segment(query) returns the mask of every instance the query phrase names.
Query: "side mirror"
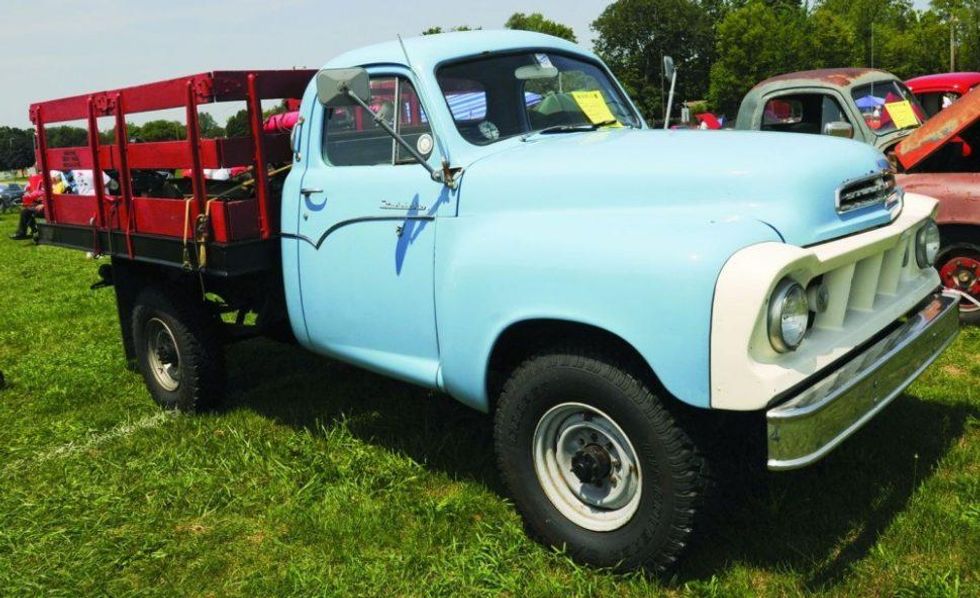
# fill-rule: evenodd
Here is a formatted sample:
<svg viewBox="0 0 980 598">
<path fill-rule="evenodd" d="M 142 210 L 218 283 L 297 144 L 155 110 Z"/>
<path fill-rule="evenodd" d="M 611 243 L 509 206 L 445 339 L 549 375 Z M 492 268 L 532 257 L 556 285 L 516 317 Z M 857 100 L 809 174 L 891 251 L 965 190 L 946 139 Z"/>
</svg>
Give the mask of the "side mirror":
<svg viewBox="0 0 980 598">
<path fill-rule="evenodd" d="M 851 139 L 854 137 L 854 128 L 850 123 L 842 121 L 835 121 L 824 124 L 823 134 L 831 136 L 846 138 Z"/>
<path fill-rule="evenodd" d="M 665 56 L 663 60 L 664 75 L 668 79 L 672 78 L 674 74 L 675 70 L 675 65 L 673 59 L 669 56 Z"/>
<path fill-rule="evenodd" d="M 316 76 L 317 94 L 319 102 L 328 108 L 358 105 L 350 96 L 356 96 L 366 103 L 371 99 L 369 76 L 366 70 L 362 68 L 346 68 L 344 69 L 324 69 L 319 71 Z"/>
</svg>

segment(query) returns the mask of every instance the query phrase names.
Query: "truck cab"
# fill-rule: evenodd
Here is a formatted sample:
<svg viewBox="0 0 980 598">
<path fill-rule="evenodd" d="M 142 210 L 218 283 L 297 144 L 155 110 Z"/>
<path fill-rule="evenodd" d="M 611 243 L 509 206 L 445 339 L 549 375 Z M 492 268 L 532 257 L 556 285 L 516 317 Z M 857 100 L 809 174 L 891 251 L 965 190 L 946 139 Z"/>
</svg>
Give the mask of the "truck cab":
<svg viewBox="0 0 980 598">
<path fill-rule="evenodd" d="M 747 93 L 740 106 L 736 123 L 736 129 L 835 135 L 869 143 L 886 154 L 927 118 L 915 96 L 901 80 L 886 71 L 864 68 L 834 68 L 783 74 L 762 81 Z"/>
</svg>

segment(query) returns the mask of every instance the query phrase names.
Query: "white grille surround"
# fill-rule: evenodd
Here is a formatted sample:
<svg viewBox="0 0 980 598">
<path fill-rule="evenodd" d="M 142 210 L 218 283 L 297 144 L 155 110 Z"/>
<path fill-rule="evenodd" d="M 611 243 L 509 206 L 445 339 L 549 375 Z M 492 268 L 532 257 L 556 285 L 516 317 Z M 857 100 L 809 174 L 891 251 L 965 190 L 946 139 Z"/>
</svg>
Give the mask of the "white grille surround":
<svg viewBox="0 0 980 598">
<path fill-rule="evenodd" d="M 917 194 L 905 194 L 903 210 L 890 225 L 807 248 L 772 242 L 750 246 L 733 255 L 723 269 L 716 284 L 711 329 L 711 408 L 733 410 L 755 410 L 765 408 L 773 398 L 807 380 L 896 321 L 936 290 L 941 282 L 934 268 L 918 268 L 914 247 L 916 231 L 936 212 L 937 201 Z M 827 287 L 828 304 L 823 312 L 815 314 L 811 327 L 797 351 L 777 353 L 769 342 L 766 316 L 770 297 L 778 282 L 787 277 L 806 287 L 818 280 Z"/>
</svg>

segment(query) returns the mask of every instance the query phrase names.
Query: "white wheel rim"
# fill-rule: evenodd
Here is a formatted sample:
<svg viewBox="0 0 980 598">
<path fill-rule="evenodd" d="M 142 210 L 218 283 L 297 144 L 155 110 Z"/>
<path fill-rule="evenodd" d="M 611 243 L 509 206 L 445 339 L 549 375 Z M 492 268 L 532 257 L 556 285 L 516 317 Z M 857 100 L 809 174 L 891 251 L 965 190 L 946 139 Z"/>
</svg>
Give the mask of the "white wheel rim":
<svg viewBox="0 0 980 598">
<path fill-rule="evenodd" d="M 180 353 L 173 333 L 167 324 L 158 318 L 151 318 L 145 326 L 146 348 L 150 369 L 157 383 L 168 392 L 174 392 L 180 385 Z"/>
<path fill-rule="evenodd" d="M 582 403 L 563 403 L 552 408 L 542 416 L 535 429 L 532 444 L 532 458 L 538 479 L 544 493 L 559 512 L 575 524 L 588 530 L 602 532 L 618 529 L 630 520 L 639 506 L 642 484 L 642 472 L 633 446 L 621 428 L 605 413 Z M 583 463 L 598 466 L 591 468 L 582 468 Z M 577 472 L 573 465 L 577 459 L 580 467 Z M 583 481 L 582 473 L 593 474 Z"/>
</svg>

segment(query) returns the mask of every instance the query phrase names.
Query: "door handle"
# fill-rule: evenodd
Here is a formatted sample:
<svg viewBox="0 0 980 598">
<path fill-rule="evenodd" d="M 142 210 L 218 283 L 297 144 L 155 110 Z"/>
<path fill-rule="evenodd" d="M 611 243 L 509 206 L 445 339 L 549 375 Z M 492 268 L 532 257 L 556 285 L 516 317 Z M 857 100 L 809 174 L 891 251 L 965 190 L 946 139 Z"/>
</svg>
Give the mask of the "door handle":
<svg viewBox="0 0 980 598">
<path fill-rule="evenodd" d="M 323 193 L 323 189 L 317 188 L 302 188 L 301 190 L 301 194 L 303 195 L 307 195 Z"/>
</svg>

